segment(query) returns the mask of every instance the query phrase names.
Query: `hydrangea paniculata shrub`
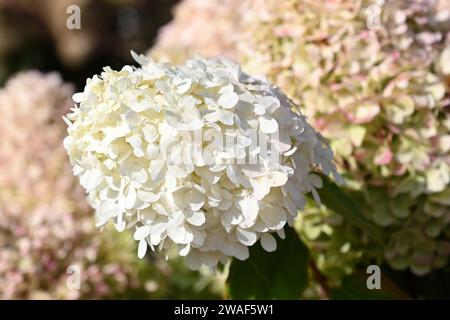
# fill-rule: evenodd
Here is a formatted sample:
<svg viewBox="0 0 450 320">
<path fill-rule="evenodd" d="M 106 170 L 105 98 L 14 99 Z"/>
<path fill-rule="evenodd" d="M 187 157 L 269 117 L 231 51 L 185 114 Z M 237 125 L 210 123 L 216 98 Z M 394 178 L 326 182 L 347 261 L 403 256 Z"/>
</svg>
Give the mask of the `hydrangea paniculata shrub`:
<svg viewBox="0 0 450 320">
<path fill-rule="evenodd" d="M 293 104 L 277 89 L 263 79 L 256 79 L 241 71 L 239 66 L 227 60 L 194 58 L 179 66 L 156 63 L 134 54 L 141 67 L 124 66 L 119 72 L 106 67 L 101 74 L 88 80 L 84 91 L 73 96 L 78 104 L 67 117 L 68 135 L 64 142 L 75 173 L 88 194 L 89 203 L 96 211 L 97 226 L 102 226 L 112 219 L 118 231 L 133 228 L 135 240 L 139 241 L 138 256 L 142 258 L 148 249 L 166 251 L 175 246 L 181 256 L 186 256 L 188 265 L 197 270 L 201 265 L 214 266 L 219 262 L 225 263 L 230 256 L 245 261 L 249 256 L 249 247 L 259 240 L 266 251 L 276 250 L 275 232 L 283 239 L 285 226 L 293 224 L 294 218 L 305 205 L 305 194 L 310 192 L 318 199 L 316 188 L 321 188 L 321 179 L 313 171 L 318 170 L 339 179 L 333 161 L 333 155 L 325 140 L 310 126 L 303 115 L 293 111 Z"/>
</svg>

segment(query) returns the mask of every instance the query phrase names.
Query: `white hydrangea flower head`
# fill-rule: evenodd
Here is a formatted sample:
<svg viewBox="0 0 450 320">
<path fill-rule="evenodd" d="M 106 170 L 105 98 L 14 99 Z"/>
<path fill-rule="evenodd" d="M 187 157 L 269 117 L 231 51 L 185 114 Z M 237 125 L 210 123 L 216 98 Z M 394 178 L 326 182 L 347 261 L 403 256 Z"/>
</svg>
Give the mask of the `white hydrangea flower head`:
<svg viewBox="0 0 450 320">
<path fill-rule="evenodd" d="M 73 96 L 78 104 L 67 117 L 68 135 L 64 142 L 76 175 L 88 194 L 88 200 L 96 212 L 96 222 L 99 227 L 112 220 L 118 231 L 133 229 L 135 240 L 139 241 L 138 256 L 142 258 L 148 249 L 165 251 L 175 246 L 181 256 L 186 256 L 190 268 L 197 269 L 202 265 L 215 266 L 219 262 L 225 263 L 230 256 L 245 261 L 249 256 L 248 248 L 259 240 L 266 251 L 276 251 L 275 233 L 283 238 L 285 224 L 292 225 L 298 211 L 305 206 L 305 194 L 312 192 L 315 199 L 319 201 L 316 189 L 321 187 L 321 179 L 313 172 L 319 170 L 340 180 L 333 163 L 333 155 L 325 140 L 307 123 L 305 116 L 293 111 L 293 105 L 281 92 L 263 79 L 254 78 L 242 72 L 239 66 L 227 60 L 195 58 L 179 66 L 156 63 L 133 53 L 135 60 L 141 64 L 139 68 L 125 66 L 118 72 L 106 67 L 100 75 L 88 80 L 84 91 Z"/>
</svg>

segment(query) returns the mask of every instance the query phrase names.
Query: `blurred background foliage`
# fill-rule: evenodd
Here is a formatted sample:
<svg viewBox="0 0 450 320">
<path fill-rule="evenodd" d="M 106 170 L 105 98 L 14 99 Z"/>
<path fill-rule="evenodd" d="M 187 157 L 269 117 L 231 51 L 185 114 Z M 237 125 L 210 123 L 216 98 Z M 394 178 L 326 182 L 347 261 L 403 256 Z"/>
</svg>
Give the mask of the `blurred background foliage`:
<svg viewBox="0 0 450 320">
<path fill-rule="evenodd" d="M 171 20 L 171 8 L 176 4 L 177 0 L 22 0 L 15 1 L 7 0 L 0 0 L 0 69 L 0 84 L 4 83 L 9 76 L 15 72 L 31 68 L 36 68 L 42 71 L 58 70 L 63 76 L 65 80 L 74 83 L 79 87 L 84 87 L 86 78 L 100 71 L 103 66 L 119 67 L 132 62 L 129 52 L 131 47 L 137 52 L 142 52 L 152 45 L 159 27 Z M 66 20 L 69 15 L 66 11 L 69 5 L 78 5 L 81 10 L 81 30 L 69 30 L 66 26 Z"/>
<path fill-rule="evenodd" d="M 445 0 L 284 0 L 170 0 L 0 0 L 0 227 L 0 299 L 45 298 L 79 299 L 138 298 L 214 298 L 229 297 L 224 284 L 227 272 L 204 270 L 199 273 L 188 271 L 181 259 L 153 254 L 141 261 L 136 258 L 136 247 L 129 234 L 117 234 L 108 228 L 99 233 L 95 228 L 92 215 L 70 171 L 62 144 L 66 128 L 60 117 L 71 107 L 70 95 L 84 87 L 86 79 L 107 66 L 117 69 L 132 62 L 129 51 L 146 52 L 155 59 L 178 63 L 195 54 L 227 57 L 241 64 L 246 71 L 263 75 L 287 92 L 331 142 L 352 198 L 360 204 L 367 219 L 383 230 L 383 244 L 375 243 L 368 235 L 331 210 L 311 205 L 297 220 L 297 231 L 309 248 L 312 264 L 309 270 L 309 285 L 303 293 L 303 298 L 385 298 L 391 295 L 368 293 L 362 286 L 361 276 L 370 263 L 380 264 L 395 297 L 426 298 L 450 298 L 450 274 L 448 258 L 450 254 L 450 89 L 450 4 Z M 68 290 L 66 269 L 74 263 L 82 268 L 82 286 L 80 290 Z M 74 4 L 81 8 L 81 31 L 66 28 L 67 6 Z M 381 7 L 380 26 L 368 29 L 368 8 Z"/>
</svg>

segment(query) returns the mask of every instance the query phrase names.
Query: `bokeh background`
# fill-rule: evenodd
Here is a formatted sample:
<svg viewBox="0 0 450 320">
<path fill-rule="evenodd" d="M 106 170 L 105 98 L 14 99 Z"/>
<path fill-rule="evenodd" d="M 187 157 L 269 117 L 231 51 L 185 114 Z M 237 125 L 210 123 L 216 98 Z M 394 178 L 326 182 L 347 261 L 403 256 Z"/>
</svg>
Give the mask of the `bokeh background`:
<svg viewBox="0 0 450 320">
<path fill-rule="evenodd" d="M 190 272 L 180 258 L 150 254 L 143 260 L 137 260 L 135 244 L 128 233 L 119 234 L 108 227 L 101 232 L 94 228 L 93 214 L 72 174 L 62 143 L 66 128 L 61 118 L 72 106 L 71 95 L 83 89 L 86 79 L 110 65 L 114 70 L 133 63 L 129 50 L 146 54 L 155 60 L 180 63 L 193 55 L 224 56 L 240 63 L 248 73 L 263 75 L 286 92 L 300 107 L 317 129 L 329 139 L 341 172 L 347 179 L 347 189 L 363 208 L 368 219 L 382 230 L 384 243 L 374 243 L 363 230 L 357 229 L 330 210 L 311 205 L 301 214 L 296 226 L 299 234 L 309 247 L 314 260 L 309 287 L 303 298 L 330 298 L 331 288 L 337 298 L 365 298 L 360 288 L 355 287 L 352 275 L 364 274 L 367 266 L 375 263 L 381 266 L 389 285 L 402 292 L 398 297 L 421 298 L 450 298 L 450 76 L 450 0 L 146 0 L 0 0 L 0 299 L 8 299 L 211 298 L 226 298 L 226 270 Z M 69 30 L 66 26 L 68 5 L 78 5 L 81 10 L 81 30 Z M 81 286 L 79 290 L 69 289 L 67 267 L 80 266 Z"/>
</svg>

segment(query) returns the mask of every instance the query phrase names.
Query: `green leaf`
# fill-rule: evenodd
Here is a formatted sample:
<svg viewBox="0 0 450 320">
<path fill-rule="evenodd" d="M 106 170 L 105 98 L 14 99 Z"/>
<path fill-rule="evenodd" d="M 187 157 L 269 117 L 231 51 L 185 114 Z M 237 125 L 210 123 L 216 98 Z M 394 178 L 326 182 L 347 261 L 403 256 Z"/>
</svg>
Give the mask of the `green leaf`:
<svg viewBox="0 0 450 320">
<path fill-rule="evenodd" d="M 367 232 L 378 242 L 383 243 L 381 229 L 366 218 L 363 211 L 356 201 L 352 197 L 333 182 L 326 176 L 320 173 L 315 173 L 321 177 L 323 184 L 322 188 L 316 190 L 319 193 L 322 204 L 344 217 L 348 222 L 361 229 Z"/>
<path fill-rule="evenodd" d="M 250 248 L 250 258 L 244 261 L 233 259 L 230 269 L 228 280 L 230 296 L 234 299 L 298 299 L 307 285 L 308 273 L 308 265 L 309 253 L 307 248 L 292 228 L 285 228 L 286 234 L 286 239 L 277 239 L 277 250 L 270 253 L 265 251 L 261 246 L 259 242 Z"/>
</svg>

